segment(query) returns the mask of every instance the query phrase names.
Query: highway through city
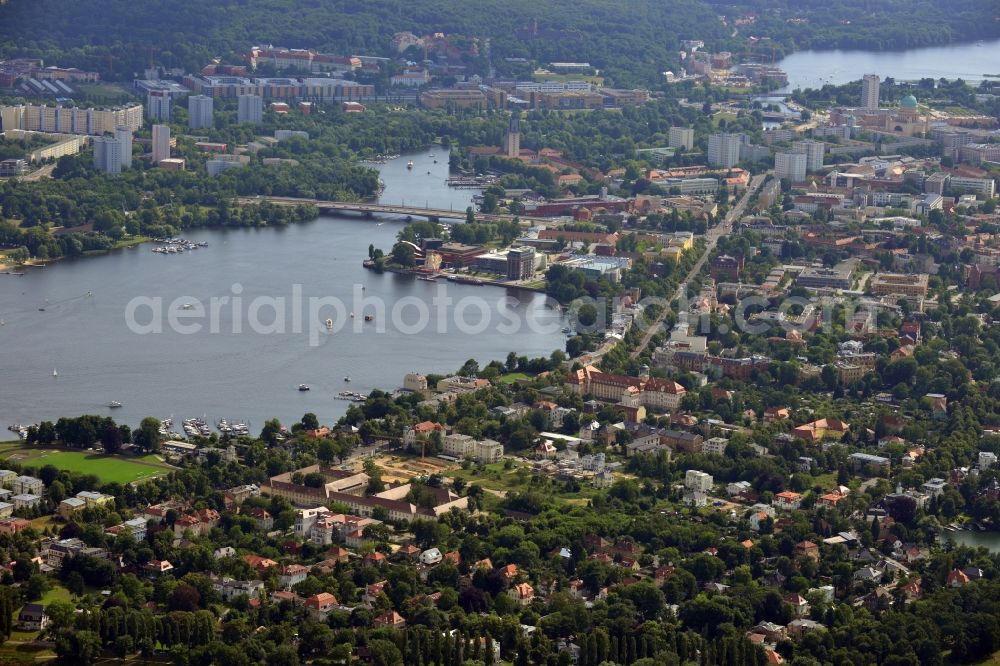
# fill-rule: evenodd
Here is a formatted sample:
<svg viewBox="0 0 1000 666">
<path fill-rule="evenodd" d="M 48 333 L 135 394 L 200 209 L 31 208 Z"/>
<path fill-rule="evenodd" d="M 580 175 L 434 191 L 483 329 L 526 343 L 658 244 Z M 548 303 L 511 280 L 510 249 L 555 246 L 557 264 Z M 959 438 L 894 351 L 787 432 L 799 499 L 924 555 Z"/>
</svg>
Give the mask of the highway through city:
<svg viewBox="0 0 1000 666">
<path fill-rule="evenodd" d="M 754 176 L 740 199 L 729 211 L 720 222 L 708 230 L 705 236 L 706 242 L 704 251 L 685 278 L 678 286 L 673 297 L 673 301 L 679 299 L 686 295 L 688 285 L 699 273 L 717 244 L 719 238 L 732 232 L 733 225 L 741 218 L 750 200 L 759 189 L 770 172 Z M 669 308 L 663 308 L 656 320 L 650 323 L 641 342 L 630 354 L 631 359 L 637 358 L 648 345 L 653 337 L 660 328 Z"/>
</svg>

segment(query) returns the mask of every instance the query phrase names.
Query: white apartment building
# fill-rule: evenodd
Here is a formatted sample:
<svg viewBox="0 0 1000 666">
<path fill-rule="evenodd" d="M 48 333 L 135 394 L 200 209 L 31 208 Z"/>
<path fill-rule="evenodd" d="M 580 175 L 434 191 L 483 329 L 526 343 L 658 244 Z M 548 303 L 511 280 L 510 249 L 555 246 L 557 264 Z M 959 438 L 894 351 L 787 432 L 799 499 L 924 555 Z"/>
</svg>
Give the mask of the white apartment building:
<svg viewBox="0 0 1000 666">
<path fill-rule="evenodd" d="M 805 181 L 807 170 L 807 155 L 800 153 L 788 153 L 780 152 L 775 154 L 774 163 L 775 177 L 781 179 L 787 179 L 794 183 Z"/>
<path fill-rule="evenodd" d="M 503 445 L 493 440 L 478 440 L 470 436 L 461 434 L 446 435 L 442 440 L 442 453 L 459 459 L 470 459 L 481 464 L 495 463 L 501 460 L 504 452 Z"/>
<path fill-rule="evenodd" d="M 714 134 L 709 137 L 708 148 L 708 163 L 712 166 L 727 168 L 734 167 L 739 163 L 740 149 L 742 142 L 742 136 L 738 134 L 730 134 Z"/>
<path fill-rule="evenodd" d="M 691 128 L 677 127 L 670 127 L 668 137 L 668 146 L 674 148 L 683 148 L 686 150 L 692 150 L 694 146 L 694 130 Z"/>
<path fill-rule="evenodd" d="M 238 104 L 237 111 L 237 119 L 239 123 L 260 124 L 263 120 L 263 98 L 259 95 L 240 95 L 237 99 Z"/>
<path fill-rule="evenodd" d="M 188 128 L 193 129 L 210 128 L 214 126 L 213 112 L 214 108 L 213 98 L 205 95 L 193 95 L 188 97 Z"/>
<path fill-rule="evenodd" d="M 711 491 L 714 481 L 712 475 L 698 470 L 687 470 L 685 477 L 685 488 L 692 491 L 696 491 L 704 493 Z"/>
<path fill-rule="evenodd" d="M 170 128 L 165 125 L 153 125 L 152 130 L 152 163 L 155 165 L 162 161 L 170 157 Z"/>
<path fill-rule="evenodd" d="M 806 155 L 806 171 L 811 172 L 822 170 L 824 161 L 825 149 L 826 146 L 824 142 L 812 140 L 801 140 L 792 143 L 792 152 Z"/>
<path fill-rule="evenodd" d="M 862 83 L 862 92 L 861 105 L 864 110 L 875 111 L 879 109 L 879 94 L 880 80 L 878 75 L 874 74 L 868 74 L 863 76 Z"/>
</svg>

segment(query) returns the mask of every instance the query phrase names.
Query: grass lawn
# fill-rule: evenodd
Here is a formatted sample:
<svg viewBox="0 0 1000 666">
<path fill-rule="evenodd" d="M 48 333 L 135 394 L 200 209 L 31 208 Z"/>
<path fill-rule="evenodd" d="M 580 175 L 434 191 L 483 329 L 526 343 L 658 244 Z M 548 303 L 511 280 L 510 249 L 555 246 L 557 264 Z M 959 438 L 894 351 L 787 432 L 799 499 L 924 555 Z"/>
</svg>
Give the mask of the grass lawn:
<svg viewBox="0 0 1000 666">
<path fill-rule="evenodd" d="M 0 664 L 10 665 L 29 664 L 51 660 L 55 655 L 51 649 L 27 645 L 38 637 L 39 632 L 27 632 L 14 630 L 11 634 L 10 639 L 0 646 Z M 72 596 L 66 588 L 56 584 L 41 599 L 36 602 L 46 606 L 54 602 L 72 602 Z"/>
<path fill-rule="evenodd" d="M 529 380 L 532 378 L 525 373 L 518 372 L 514 372 L 503 375 L 497 379 L 501 384 L 512 384 L 521 380 Z"/>
<path fill-rule="evenodd" d="M 584 504 L 600 492 L 587 481 L 581 481 L 579 490 L 571 493 L 564 492 L 563 483 L 548 478 L 534 476 L 527 465 L 517 464 L 510 470 L 504 469 L 504 463 L 496 463 L 480 467 L 473 467 L 467 470 L 463 469 L 452 470 L 447 474 L 454 478 L 461 478 L 469 485 L 475 484 L 490 490 L 508 493 L 515 492 L 535 491 L 570 504 Z"/>
<path fill-rule="evenodd" d="M 105 483 L 113 482 L 128 483 L 165 474 L 172 468 L 156 460 L 155 456 L 147 456 L 140 458 L 115 457 L 92 452 L 32 448 L 16 442 L 11 445 L 0 445 L 0 460 L 9 460 L 25 465 L 40 467 L 50 464 L 60 469 L 95 475 Z"/>
<path fill-rule="evenodd" d="M 24 644 L 35 639 L 37 633 L 12 632 L 11 639 L 0 646 L 0 663 L 11 666 L 18 666 L 53 660 L 55 656 L 55 652 L 49 648 L 32 646 Z"/>
<path fill-rule="evenodd" d="M 54 602 L 68 602 L 72 601 L 72 596 L 68 589 L 60 585 L 54 585 L 42 598 L 38 603 L 46 606 Z"/>
</svg>

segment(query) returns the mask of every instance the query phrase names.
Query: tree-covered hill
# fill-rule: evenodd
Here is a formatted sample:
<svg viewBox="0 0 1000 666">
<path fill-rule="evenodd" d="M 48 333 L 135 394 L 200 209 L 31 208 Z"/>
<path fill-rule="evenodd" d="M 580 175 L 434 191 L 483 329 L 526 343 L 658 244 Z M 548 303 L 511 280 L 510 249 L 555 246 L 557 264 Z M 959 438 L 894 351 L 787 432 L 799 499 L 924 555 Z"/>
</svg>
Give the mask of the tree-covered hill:
<svg viewBox="0 0 1000 666">
<path fill-rule="evenodd" d="M 849 48 L 896 49 L 973 40 L 1000 36 L 1000 0 L 833 0 L 621 0 L 479 0 L 473 3 L 450 0 L 377 0 L 359 3 L 336 0 L 176 0 L 167 4 L 150 0 L 80 0 L 71 4 L 54 0 L 11 0 L 0 9 L 0 56 L 43 56 L 49 62 L 95 70 L 110 79 L 128 79 L 146 67 L 151 58 L 161 65 L 195 71 L 216 56 L 232 61 L 250 45 L 266 43 L 346 54 L 390 55 L 390 39 L 395 32 L 462 34 L 490 39 L 492 60 L 504 74 L 505 58 L 526 58 L 537 62 L 586 61 L 603 70 L 611 85 L 650 85 L 660 80 L 661 71 L 677 68 L 680 39 L 703 39 L 708 49 L 727 49 L 747 58 L 768 57 L 803 48 Z M 762 45 L 749 37 L 770 37 Z M 752 23 L 737 20 L 754 15 Z M 476 68 L 486 72 L 485 59 Z"/>
<path fill-rule="evenodd" d="M 376 0 L 360 3 L 337 0 L 247 0 L 212 2 L 186 0 L 164 3 L 151 0 L 82 0 L 75 2 L 14 0 L 0 9 L 0 56 L 40 54 L 55 62 L 83 66 L 122 77 L 141 70 L 149 60 L 150 48 L 157 63 L 189 69 L 202 67 L 210 57 L 238 52 L 253 44 L 266 43 L 348 54 L 388 55 L 392 35 L 398 31 L 455 33 L 491 38 L 493 58 L 522 57 L 543 61 L 587 61 L 607 71 L 614 80 L 625 84 L 639 80 L 651 81 L 675 60 L 679 40 L 694 37 L 721 44 L 729 32 L 703 0 L 628 0 L 613 3 L 602 0 L 480 0 L 474 3 L 445 0 Z M 537 20 L 536 34 L 523 30 Z"/>
<path fill-rule="evenodd" d="M 785 49 L 828 48 L 859 49 L 901 49 L 1000 37 L 1000 2 L 994 0 L 859 0 L 707 0 L 711 5 L 733 25 L 739 17 L 756 16 L 756 21 L 742 25 L 739 29 L 744 36 L 769 37 Z"/>
</svg>

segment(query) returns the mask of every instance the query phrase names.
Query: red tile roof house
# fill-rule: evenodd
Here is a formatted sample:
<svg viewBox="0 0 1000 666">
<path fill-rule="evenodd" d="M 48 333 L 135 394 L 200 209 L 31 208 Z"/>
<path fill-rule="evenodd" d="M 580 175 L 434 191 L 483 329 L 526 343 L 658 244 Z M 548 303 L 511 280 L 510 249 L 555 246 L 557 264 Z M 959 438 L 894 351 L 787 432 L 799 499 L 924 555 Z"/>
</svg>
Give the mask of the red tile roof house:
<svg viewBox="0 0 1000 666">
<path fill-rule="evenodd" d="M 946 586 L 953 588 L 961 587 L 969 582 L 969 578 L 967 574 L 961 570 L 955 569 L 948 573 L 946 581 Z"/>
<path fill-rule="evenodd" d="M 375 627 L 386 627 L 397 628 L 405 625 L 405 619 L 394 610 L 390 610 L 374 619 L 373 623 Z"/>
<path fill-rule="evenodd" d="M 526 583 L 521 583 L 511 587 L 506 594 L 521 606 L 526 606 L 530 605 L 535 595 L 534 590 L 530 584 Z"/>
<path fill-rule="evenodd" d="M 278 566 L 278 562 L 270 559 L 255 555 L 245 555 L 243 559 L 255 570 L 259 572 L 262 572 L 271 567 Z"/>
<path fill-rule="evenodd" d="M 282 567 L 279 576 L 279 584 L 285 589 L 290 589 L 295 585 L 306 580 L 308 576 L 309 570 L 306 566 L 298 564 L 293 564 Z"/>
<path fill-rule="evenodd" d="M 802 495 L 798 493 L 790 491 L 784 491 L 774 495 L 774 506 L 779 509 L 790 510 L 796 510 L 800 507 L 802 499 Z"/>
<path fill-rule="evenodd" d="M 313 618 L 321 620 L 327 617 L 338 605 L 336 597 L 328 593 L 324 592 L 311 596 L 305 600 L 305 607 Z"/>
<path fill-rule="evenodd" d="M 803 541 L 795 544 L 794 551 L 795 555 L 799 555 L 809 557 L 817 561 L 820 558 L 819 547 L 814 543 L 810 541 Z"/>
</svg>

